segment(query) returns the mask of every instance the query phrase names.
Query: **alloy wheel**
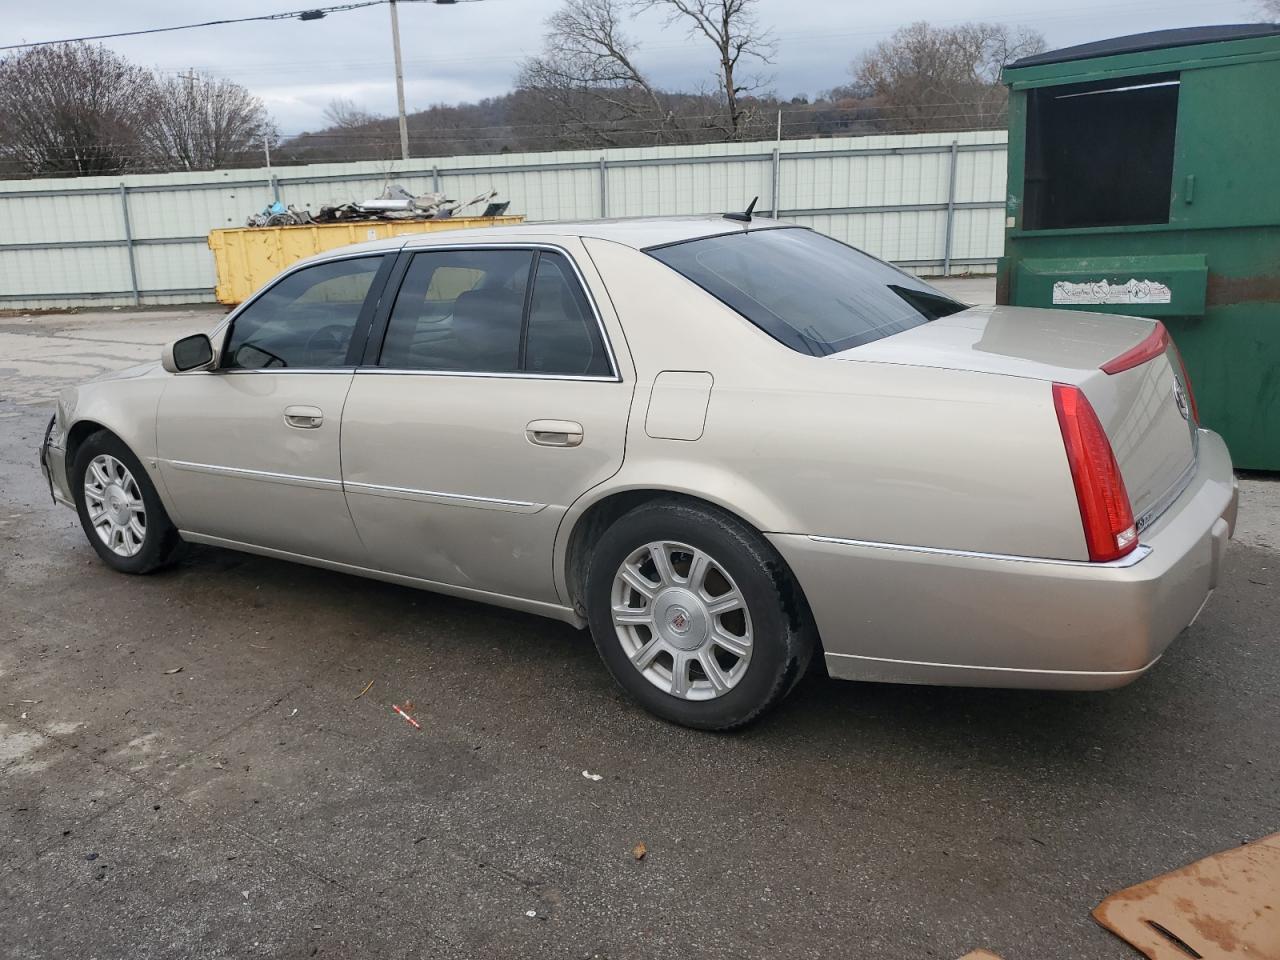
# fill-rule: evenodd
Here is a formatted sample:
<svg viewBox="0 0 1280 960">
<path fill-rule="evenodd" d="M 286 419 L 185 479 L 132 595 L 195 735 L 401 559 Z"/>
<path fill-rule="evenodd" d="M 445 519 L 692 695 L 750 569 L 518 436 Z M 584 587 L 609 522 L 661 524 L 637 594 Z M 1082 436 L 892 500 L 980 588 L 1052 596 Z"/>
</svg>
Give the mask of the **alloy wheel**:
<svg viewBox="0 0 1280 960">
<path fill-rule="evenodd" d="M 682 543 L 664 541 L 649 543 L 632 552 L 619 567 L 614 580 L 611 599 L 613 624 L 620 642 L 633 667 L 653 685 L 676 698 L 693 701 L 714 699 L 730 692 L 744 677 L 752 654 L 753 638 L 750 614 L 742 592 L 724 567 L 706 552 Z"/>
<path fill-rule="evenodd" d="M 119 459 L 108 454 L 100 454 L 93 459 L 85 472 L 84 483 L 85 502 L 91 526 L 106 547 L 119 556 L 128 558 L 137 555 L 142 548 L 146 538 L 146 511 L 140 488 L 130 471 Z"/>
</svg>

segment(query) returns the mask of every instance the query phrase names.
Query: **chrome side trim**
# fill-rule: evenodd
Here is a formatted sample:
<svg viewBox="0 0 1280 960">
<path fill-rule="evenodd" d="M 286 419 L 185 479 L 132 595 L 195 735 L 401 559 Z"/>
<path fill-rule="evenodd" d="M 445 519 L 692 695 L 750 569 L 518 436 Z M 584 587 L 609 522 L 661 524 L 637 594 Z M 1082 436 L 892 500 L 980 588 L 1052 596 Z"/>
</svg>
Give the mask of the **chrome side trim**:
<svg viewBox="0 0 1280 960">
<path fill-rule="evenodd" d="M 506 499 L 477 496 L 376 484 L 346 481 L 343 485 L 347 493 L 417 501 L 530 514 L 536 513 L 546 508 L 547 504 Z"/>
<path fill-rule="evenodd" d="M 1135 677 L 1148 671 L 1161 657 L 1157 656 L 1147 664 L 1134 670 L 1118 671 L 1090 671 L 988 666 L 978 665 L 915 661 L 827 652 L 824 657 L 890 664 L 900 666 L 919 667 L 1035 675 L 1101 677 Z"/>
<path fill-rule="evenodd" d="M 621 377 L 613 376 L 560 375 L 514 372 L 482 372 L 412 369 L 408 368 L 386 368 L 369 366 L 360 368 L 356 373 L 361 376 L 372 375 L 422 376 L 500 379 L 578 381 L 613 383 L 621 383 Z"/>
<path fill-rule="evenodd" d="M 275 472 L 175 460 L 162 460 L 163 463 L 177 470 L 260 481 L 286 484 L 316 489 L 342 490 L 341 480 L 287 474 Z"/>
<path fill-rule="evenodd" d="M 417 578 L 319 558 L 198 533 L 184 529 L 179 531 L 182 538 L 187 541 L 236 550 L 356 575 L 518 610 L 558 620 L 579 628 L 587 624 L 572 608 L 550 602 L 534 600 Z"/>
<path fill-rule="evenodd" d="M 1153 548 L 1146 544 L 1139 544 L 1132 552 L 1117 560 L 1106 562 L 1098 562 L 1023 556 L 944 548 L 940 548 L 843 538 L 810 535 L 808 539 L 814 542 L 910 552 L 970 559 L 992 560 L 1083 567 L 1092 569 L 1125 568 L 1134 566 L 1153 552 Z"/>
<path fill-rule="evenodd" d="M 249 374 L 286 374 L 337 375 L 352 376 L 356 368 L 352 367 L 332 368 L 281 367 L 277 368 L 219 368 L 208 370 L 197 370 L 181 372 L 175 375 L 206 374 L 221 376 L 233 376 Z"/>
</svg>

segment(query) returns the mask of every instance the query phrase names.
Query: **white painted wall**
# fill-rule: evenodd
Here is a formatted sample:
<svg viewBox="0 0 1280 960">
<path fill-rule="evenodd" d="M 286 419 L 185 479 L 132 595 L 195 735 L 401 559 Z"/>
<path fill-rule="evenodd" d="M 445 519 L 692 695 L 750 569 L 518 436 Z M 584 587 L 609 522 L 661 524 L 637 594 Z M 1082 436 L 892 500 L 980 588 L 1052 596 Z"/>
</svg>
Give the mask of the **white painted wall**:
<svg viewBox="0 0 1280 960">
<path fill-rule="evenodd" d="M 773 149 L 779 149 L 778 204 L 782 218 L 810 226 L 922 274 L 940 274 L 944 252 L 953 142 L 957 143 L 952 246 L 953 272 L 991 272 L 1002 251 L 1007 135 L 991 131 L 703 145 L 419 159 L 187 173 L 0 182 L 0 309 L 133 304 L 133 283 L 122 201 L 127 201 L 134 265 L 143 304 L 212 301 L 215 268 L 204 239 L 211 228 L 242 226 L 246 217 L 270 203 L 277 189 L 283 202 L 308 209 L 373 197 L 392 181 L 418 194 L 437 186 L 451 197 L 465 199 L 493 188 L 528 220 L 585 220 L 608 216 L 678 215 L 742 209 L 753 196 L 760 196 L 758 211 L 768 213 L 773 203 Z"/>
</svg>

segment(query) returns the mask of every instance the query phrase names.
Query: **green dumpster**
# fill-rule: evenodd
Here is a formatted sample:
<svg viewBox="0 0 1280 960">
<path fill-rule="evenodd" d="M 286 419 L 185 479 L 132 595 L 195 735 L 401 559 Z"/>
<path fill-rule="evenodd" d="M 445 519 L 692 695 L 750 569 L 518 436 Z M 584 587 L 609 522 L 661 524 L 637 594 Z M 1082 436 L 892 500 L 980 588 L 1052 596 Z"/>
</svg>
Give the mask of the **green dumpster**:
<svg viewBox="0 0 1280 960">
<path fill-rule="evenodd" d="M 1003 77 L 1010 90 L 1006 244 L 998 275 L 997 302 L 1152 317 L 1165 323 L 1183 353 L 1198 404 L 1201 423 L 1223 434 L 1238 467 L 1280 471 L 1280 23 L 1168 30 L 1098 42 L 1023 58 L 1007 67 Z"/>
</svg>

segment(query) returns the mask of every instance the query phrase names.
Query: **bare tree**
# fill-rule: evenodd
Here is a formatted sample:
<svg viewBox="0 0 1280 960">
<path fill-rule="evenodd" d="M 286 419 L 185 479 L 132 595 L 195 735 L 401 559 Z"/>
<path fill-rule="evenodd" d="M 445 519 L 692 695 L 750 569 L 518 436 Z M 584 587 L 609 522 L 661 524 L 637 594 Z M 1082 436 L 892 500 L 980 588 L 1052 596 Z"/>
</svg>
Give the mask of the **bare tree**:
<svg viewBox="0 0 1280 960">
<path fill-rule="evenodd" d="M 563 6 L 547 20 L 543 53 L 522 63 L 516 86 L 524 95 L 530 118 L 537 117 L 539 122 L 562 125 L 563 134 L 586 145 L 621 145 L 626 134 L 639 132 L 654 142 L 669 142 L 678 137 L 678 127 L 664 98 L 634 63 L 635 46 L 622 29 L 624 6 L 619 0 L 565 0 Z"/>
<path fill-rule="evenodd" d="M 882 112 L 885 127 L 905 131 L 998 127 L 1004 124 L 1008 92 L 999 79 L 1002 67 L 1013 60 L 1045 50 L 1044 36 L 1034 31 L 986 23 L 969 23 L 941 29 L 919 21 L 897 31 L 850 67 L 856 86 L 870 96 Z"/>
<path fill-rule="evenodd" d="M 64 44 L 33 48 L 0 60 L 0 156 L 22 172 L 32 174 L 104 174 L 145 167 L 149 159 L 141 136 L 152 101 L 153 84 L 151 74 L 100 45 Z"/>
<path fill-rule="evenodd" d="M 743 59 L 761 64 L 769 64 L 776 49 L 768 31 L 760 27 L 755 11 L 758 0 L 631 0 L 634 6 L 640 10 L 658 9 L 666 14 L 669 25 L 684 24 L 692 38 L 703 36 L 714 45 L 718 58 L 717 82 L 725 111 L 724 121 L 716 125 L 728 140 L 742 140 L 747 134 L 753 118 L 748 102 L 749 95 L 759 91 L 765 82 L 759 77 L 745 74 Z"/>
<path fill-rule="evenodd" d="M 324 118 L 328 122 L 330 130 L 342 130 L 358 128 L 368 125 L 381 118 L 369 111 L 356 105 L 351 99 L 337 98 L 330 101 L 323 114 Z"/>
<path fill-rule="evenodd" d="M 239 84 L 207 75 L 192 74 L 157 80 L 145 133 L 160 165 L 189 170 L 220 168 L 260 151 L 263 140 L 274 138 L 274 130 L 261 100 Z"/>
</svg>

